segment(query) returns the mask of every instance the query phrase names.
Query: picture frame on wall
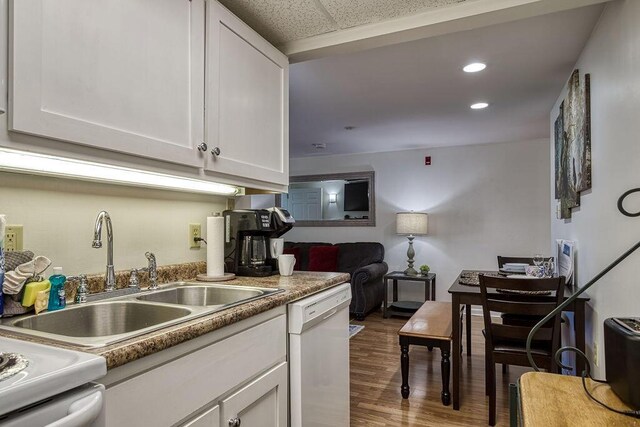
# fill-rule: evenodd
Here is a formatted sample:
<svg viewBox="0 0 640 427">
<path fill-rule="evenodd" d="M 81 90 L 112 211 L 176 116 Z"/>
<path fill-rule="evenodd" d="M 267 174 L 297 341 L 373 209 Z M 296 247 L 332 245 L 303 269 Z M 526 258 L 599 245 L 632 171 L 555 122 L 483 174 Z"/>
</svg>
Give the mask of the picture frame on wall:
<svg viewBox="0 0 640 427">
<path fill-rule="evenodd" d="M 554 123 L 555 190 L 555 197 L 559 202 L 561 219 L 571 218 L 572 209 L 580 205 L 580 192 L 590 189 L 592 184 L 591 134 L 590 81 L 590 75 L 586 74 L 581 82 L 579 70 L 575 69 L 567 84 L 568 88 L 566 96 L 559 108 L 559 113 Z"/>
</svg>

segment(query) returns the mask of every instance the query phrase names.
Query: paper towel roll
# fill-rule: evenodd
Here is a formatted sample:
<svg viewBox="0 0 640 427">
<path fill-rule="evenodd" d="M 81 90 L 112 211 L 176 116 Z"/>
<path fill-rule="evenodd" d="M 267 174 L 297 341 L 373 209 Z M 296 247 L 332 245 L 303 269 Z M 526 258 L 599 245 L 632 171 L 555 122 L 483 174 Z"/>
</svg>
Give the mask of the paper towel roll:
<svg viewBox="0 0 640 427">
<path fill-rule="evenodd" d="M 213 277 L 224 276 L 224 219 L 221 215 L 214 217 L 207 217 L 207 276 Z"/>
</svg>

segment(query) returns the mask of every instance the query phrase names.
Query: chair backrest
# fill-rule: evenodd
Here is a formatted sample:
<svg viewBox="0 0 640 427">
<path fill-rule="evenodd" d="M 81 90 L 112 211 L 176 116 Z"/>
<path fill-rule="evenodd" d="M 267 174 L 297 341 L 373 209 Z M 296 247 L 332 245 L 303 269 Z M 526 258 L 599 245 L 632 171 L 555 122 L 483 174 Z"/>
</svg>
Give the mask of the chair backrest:
<svg viewBox="0 0 640 427">
<path fill-rule="evenodd" d="M 497 256 L 498 266 L 499 268 L 503 268 L 505 263 L 525 263 L 530 265 L 534 265 L 533 257 L 513 257 Z M 547 257 L 543 260 L 547 261 L 550 260 L 554 261 L 554 257 Z"/>
<path fill-rule="evenodd" d="M 562 302 L 564 295 L 564 277 L 541 279 L 507 278 L 480 275 L 479 278 L 487 344 L 492 349 L 497 342 L 511 341 L 524 342 L 533 326 L 509 325 L 494 323 L 491 317 L 491 311 L 517 315 L 525 315 L 543 317 L 547 315 Z M 560 332 L 560 318 L 559 314 L 537 331 L 532 341 L 538 346 L 543 346 L 554 352 L 559 342 Z M 548 291 L 551 295 L 529 294 L 524 292 L 539 292 Z M 499 289 L 504 292 L 490 291 L 492 289 Z"/>
</svg>

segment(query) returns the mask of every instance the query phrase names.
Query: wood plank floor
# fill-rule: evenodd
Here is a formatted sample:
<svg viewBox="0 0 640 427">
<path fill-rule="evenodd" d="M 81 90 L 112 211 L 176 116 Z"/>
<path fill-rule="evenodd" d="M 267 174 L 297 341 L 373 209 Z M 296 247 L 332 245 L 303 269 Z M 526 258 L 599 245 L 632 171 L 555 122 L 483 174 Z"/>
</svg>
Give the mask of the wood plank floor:
<svg viewBox="0 0 640 427">
<path fill-rule="evenodd" d="M 397 333 L 407 319 L 397 318 L 383 319 L 381 313 L 372 313 L 362 322 L 352 321 L 352 324 L 363 324 L 366 328 L 350 340 L 351 396 L 351 426 L 488 426 L 488 399 L 485 395 L 484 368 L 484 339 L 481 333 L 483 326 L 482 317 L 472 316 L 472 356 L 467 358 L 466 349 L 462 357 L 461 376 L 461 406 L 459 411 L 454 411 L 451 406 L 443 406 L 440 399 L 441 385 L 440 352 L 437 348 L 430 352 L 422 346 L 411 346 L 409 382 L 411 389 L 409 399 L 402 399 L 400 392 L 401 381 L 400 350 Z M 530 369 L 511 366 L 505 376 L 497 366 L 497 426 L 509 426 L 508 397 L 508 384 L 515 382 L 520 375 Z"/>
</svg>

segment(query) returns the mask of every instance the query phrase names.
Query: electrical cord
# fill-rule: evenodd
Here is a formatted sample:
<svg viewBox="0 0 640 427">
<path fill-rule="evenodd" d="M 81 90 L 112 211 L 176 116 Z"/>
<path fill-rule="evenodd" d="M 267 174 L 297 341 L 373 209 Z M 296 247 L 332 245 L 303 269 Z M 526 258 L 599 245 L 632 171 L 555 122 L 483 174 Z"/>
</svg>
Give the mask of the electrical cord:
<svg viewBox="0 0 640 427">
<path fill-rule="evenodd" d="M 557 350 L 555 356 L 556 364 L 563 369 L 568 369 L 572 371 L 573 367 L 565 365 L 561 362 L 561 357 L 564 352 L 569 351 L 576 353 L 576 357 L 581 357 L 585 364 L 586 369 L 582 371 L 581 375 L 582 383 L 585 392 L 589 398 L 608 410 L 619 414 L 636 418 L 640 418 L 640 410 L 623 410 L 614 408 L 597 399 L 589 390 L 586 383 L 587 377 L 594 382 L 606 384 L 606 381 L 593 378 L 591 375 L 591 365 L 585 353 L 579 349 L 571 346 L 566 346 Z"/>
</svg>

